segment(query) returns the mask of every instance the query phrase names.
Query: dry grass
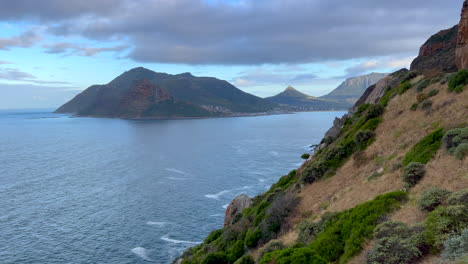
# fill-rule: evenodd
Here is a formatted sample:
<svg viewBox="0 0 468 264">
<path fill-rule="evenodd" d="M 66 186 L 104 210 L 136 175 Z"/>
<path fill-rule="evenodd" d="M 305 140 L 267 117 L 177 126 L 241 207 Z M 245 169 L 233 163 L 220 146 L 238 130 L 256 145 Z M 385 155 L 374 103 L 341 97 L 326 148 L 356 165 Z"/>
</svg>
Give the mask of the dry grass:
<svg viewBox="0 0 468 264">
<path fill-rule="evenodd" d="M 295 225 L 304 219 L 304 211 L 311 215 L 321 216 L 324 212 L 333 212 L 345 210 L 372 199 L 381 194 L 402 189 L 401 169 L 393 170 L 393 165 L 399 162 L 409 149 L 420 140 L 438 127 L 451 128 L 459 125 L 468 123 L 468 90 L 460 94 L 448 93 L 446 85 L 433 84 L 426 88 L 425 92 L 438 88 L 440 93 L 430 99 L 433 101 L 432 109 L 427 111 L 420 109 L 414 112 L 410 110 L 411 105 L 416 102 L 416 92 L 414 88 L 391 100 L 383 116 L 383 121 L 376 130 L 376 141 L 368 147 L 364 154 L 367 158 L 367 162 L 357 162 L 352 158 L 336 171 L 336 175 L 331 178 L 319 181 L 304 187 L 299 194 L 301 199 L 296 213 L 288 220 L 291 225 Z M 422 221 L 426 215 L 417 209 L 416 202 L 423 190 L 435 186 L 452 191 L 457 191 L 468 187 L 468 157 L 461 161 L 448 154 L 441 148 L 434 159 L 428 163 L 426 176 L 410 192 L 410 201 L 390 217 L 394 220 L 398 220 L 410 224 L 414 224 Z M 367 178 L 380 169 L 384 169 L 383 175 L 369 182 Z M 280 240 L 290 242 L 291 231 L 285 235 L 281 236 Z M 358 256 L 353 263 L 362 263 Z M 325 209 L 323 204 L 329 204 Z"/>
</svg>

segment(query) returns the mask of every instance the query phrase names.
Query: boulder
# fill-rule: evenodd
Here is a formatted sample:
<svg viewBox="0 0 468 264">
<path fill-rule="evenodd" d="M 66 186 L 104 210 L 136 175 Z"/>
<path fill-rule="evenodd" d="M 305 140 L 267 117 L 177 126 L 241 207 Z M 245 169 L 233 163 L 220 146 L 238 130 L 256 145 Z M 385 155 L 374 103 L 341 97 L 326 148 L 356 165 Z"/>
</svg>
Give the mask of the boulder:
<svg viewBox="0 0 468 264">
<path fill-rule="evenodd" d="M 237 196 L 229 205 L 226 210 L 225 215 L 224 226 L 229 225 L 237 214 L 241 213 L 243 210 L 250 206 L 252 202 L 252 198 L 244 194 L 240 194 L 242 195 Z"/>
</svg>

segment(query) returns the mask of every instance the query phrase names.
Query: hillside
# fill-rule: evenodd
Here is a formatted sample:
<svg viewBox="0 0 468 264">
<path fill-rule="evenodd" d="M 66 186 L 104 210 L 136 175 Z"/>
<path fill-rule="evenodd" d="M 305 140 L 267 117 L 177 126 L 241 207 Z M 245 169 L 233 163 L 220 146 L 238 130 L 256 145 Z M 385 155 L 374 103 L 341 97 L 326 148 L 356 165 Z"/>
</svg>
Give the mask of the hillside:
<svg viewBox="0 0 468 264">
<path fill-rule="evenodd" d="M 403 69 L 389 75 L 367 89 L 347 115 L 336 121 L 322 141 L 316 152 L 299 168 L 282 177 L 267 192 L 251 199 L 245 196 L 234 199 L 227 209 L 225 227 L 210 233 L 203 243 L 186 251 L 175 263 L 251 263 L 272 264 L 289 263 L 293 264 L 320 263 L 381 263 L 385 264 L 416 263 L 468 263 L 468 158 L 468 63 L 466 50 L 468 39 L 468 0 L 465 0 L 461 24 L 465 24 L 457 34 L 456 60 L 459 69 L 454 72 L 448 71 L 445 64 L 434 64 L 429 68 L 419 71 L 410 71 Z M 436 51 L 431 56 L 439 56 Z"/>
<path fill-rule="evenodd" d="M 355 103 L 361 96 L 368 87 L 376 83 L 380 80 L 388 75 L 388 73 L 371 73 L 366 75 L 360 76 L 347 79 L 335 89 L 327 95 L 321 97 L 321 98 L 335 101 L 346 102 L 351 105 Z"/>
<path fill-rule="evenodd" d="M 56 110 L 57 113 L 71 113 L 81 116 L 134 118 L 163 118 L 196 117 L 225 116 L 268 112 L 273 110 L 278 105 L 242 91 L 225 81 L 208 77 L 196 77 L 188 73 L 174 75 L 159 73 L 141 67 L 130 70 L 124 73 L 105 85 L 93 85 Z"/>
<path fill-rule="evenodd" d="M 294 111 L 315 111 L 338 110 L 346 110 L 352 105 L 345 102 L 339 102 L 331 100 L 314 97 L 308 95 L 301 92 L 290 86 L 282 92 L 274 96 L 265 98 L 270 101 L 282 105 L 288 109 Z"/>
</svg>

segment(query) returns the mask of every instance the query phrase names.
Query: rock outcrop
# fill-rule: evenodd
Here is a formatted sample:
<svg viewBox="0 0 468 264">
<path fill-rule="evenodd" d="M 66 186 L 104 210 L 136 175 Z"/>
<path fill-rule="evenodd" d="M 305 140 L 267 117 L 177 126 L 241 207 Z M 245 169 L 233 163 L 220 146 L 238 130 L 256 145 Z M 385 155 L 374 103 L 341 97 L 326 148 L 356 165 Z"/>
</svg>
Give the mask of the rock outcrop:
<svg viewBox="0 0 468 264">
<path fill-rule="evenodd" d="M 457 35 L 459 31 L 458 25 L 457 25 L 449 29 L 443 30 L 432 36 L 421 46 L 418 57 L 414 59 L 411 65 L 411 70 L 420 71 L 425 71 L 438 70 L 446 72 L 452 72 L 457 71 L 457 66 L 455 62 L 455 52 L 457 45 Z"/>
<path fill-rule="evenodd" d="M 456 64 L 459 69 L 468 69 L 468 0 L 464 0 L 460 22 L 458 26 L 458 33 L 456 49 Z"/>
<path fill-rule="evenodd" d="M 224 224 L 225 226 L 231 223 L 235 216 L 240 213 L 246 208 L 250 206 L 252 202 L 252 198 L 244 194 L 240 194 L 242 195 L 237 196 L 229 205 L 226 210 Z"/>
</svg>

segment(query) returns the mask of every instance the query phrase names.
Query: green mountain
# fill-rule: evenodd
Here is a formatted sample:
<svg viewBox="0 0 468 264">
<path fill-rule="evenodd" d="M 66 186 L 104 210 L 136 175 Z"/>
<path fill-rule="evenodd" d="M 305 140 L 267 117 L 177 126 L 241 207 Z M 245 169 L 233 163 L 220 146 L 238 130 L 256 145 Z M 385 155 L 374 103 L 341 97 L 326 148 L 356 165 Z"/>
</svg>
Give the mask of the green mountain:
<svg viewBox="0 0 468 264">
<path fill-rule="evenodd" d="M 350 78 L 346 80 L 330 93 L 320 98 L 327 99 L 337 101 L 347 102 L 350 104 L 354 104 L 361 96 L 368 87 L 376 83 L 380 80 L 388 75 L 388 73 L 371 73 L 366 75 Z"/>
<path fill-rule="evenodd" d="M 290 86 L 282 92 L 272 97 L 264 98 L 270 101 L 281 105 L 285 108 L 294 111 L 314 111 L 337 110 L 345 110 L 352 106 L 352 105 L 346 102 L 339 102 L 331 100 L 320 98 L 310 96 L 301 92 Z"/>
<path fill-rule="evenodd" d="M 172 118 L 195 117 L 228 116 L 263 113 L 274 110 L 278 105 L 269 101 L 244 92 L 225 81 L 209 77 L 196 77 L 188 73 L 174 75 L 159 73 L 141 67 L 130 70 L 124 73 L 105 85 L 93 85 L 56 110 L 57 113 L 72 113 L 79 116 L 134 118 Z"/>
</svg>

